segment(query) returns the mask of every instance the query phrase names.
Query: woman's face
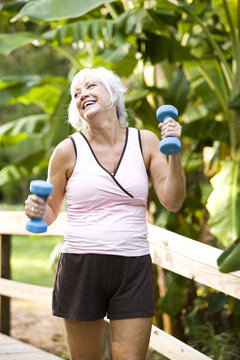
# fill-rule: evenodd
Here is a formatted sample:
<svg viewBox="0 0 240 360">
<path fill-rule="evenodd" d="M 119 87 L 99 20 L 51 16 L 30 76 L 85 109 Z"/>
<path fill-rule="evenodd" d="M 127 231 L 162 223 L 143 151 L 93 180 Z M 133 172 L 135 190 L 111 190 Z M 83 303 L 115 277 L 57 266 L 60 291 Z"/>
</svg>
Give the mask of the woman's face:
<svg viewBox="0 0 240 360">
<path fill-rule="evenodd" d="M 109 109 L 110 96 L 108 92 L 104 86 L 90 74 L 89 76 L 85 76 L 82 82 L 78 83 L 73 90 L 73 95 L 78 110 L 81 116 L 86 120 L 93 117 L 98 114 L 102 113 L 106 113 Z"/>
</svg>

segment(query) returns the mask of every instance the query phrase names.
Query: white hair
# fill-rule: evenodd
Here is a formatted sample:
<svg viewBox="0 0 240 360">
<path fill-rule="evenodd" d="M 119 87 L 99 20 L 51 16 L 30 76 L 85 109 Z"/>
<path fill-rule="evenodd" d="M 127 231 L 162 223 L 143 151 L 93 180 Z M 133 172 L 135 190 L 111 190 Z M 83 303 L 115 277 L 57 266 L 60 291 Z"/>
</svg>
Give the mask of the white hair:
<svg viewBox="0 0 240 360">
<path fill-rule="evenodd" d="M 117 118 L 121 126 L 125 127 L 128 125 L 127 120 L 127 113 L 125 107 L 125 99 L 124 94 L 127 90 L 123 85 L 120 77 L 113 72 L 103 67 L 99 67 L 97 68 L 85 68 L 81 70 L 73 77 L 70 89 L 71 95 L 71 101 L 69 105 L 68 112 L 68 120 L 72 127 L 78 130 L 82 130 L 88 126 L 86 120 L 82 117 L 80 115 L 75 102 L 74 95 L 74 91 L 77 85 L 78 85 L 89 75 L 93 75 L 95 79 L 99 81 L 105 88 L 108 92 L 110 96 L 110 100 L 109 107 L 110 108 L 116 103 Z"/>
</svg>

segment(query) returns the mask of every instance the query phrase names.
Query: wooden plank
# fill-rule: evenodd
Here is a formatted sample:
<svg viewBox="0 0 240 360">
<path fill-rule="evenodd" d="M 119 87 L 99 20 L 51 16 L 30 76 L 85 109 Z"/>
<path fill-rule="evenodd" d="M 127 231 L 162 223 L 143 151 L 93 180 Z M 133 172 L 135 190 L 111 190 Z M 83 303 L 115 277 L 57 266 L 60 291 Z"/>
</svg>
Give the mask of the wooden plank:
<svg viewBox="0 0 240 360">
<path fill-rule="evenodd" d="M 25 230 L 25 226 L 27 221 L 29 220 L 23 211 L 0 211 L 0 234 L 33 235 L 33 234 Z M 65 230 L 66 216 L 66 212 L 60 212 L 58 217 L 53 224 L 48 227 L 47 233 L 43 233 L 43 235 L 58 235 L 62 236 Z M 35 234 L 34 234 L 34 236 L 40 236 Z"/>
<path fill-rule="evenodd" d="M 55 360 L 57 359 L 62 360 L 61 358 L 57 357 L 53 357 L 54 355 L 41 353 L 37 352 L 33 352 L 35 353 L 26 353 L 18 354 L 20 353 L 14 354 L 5 354 L 1 355 L 0 353 L 0 360 Z"/>
<path fill-rule="evenodd" d="M 34 347 L 31 345 L 23 343 L 18 340 L 14 339 L 2 334 L 0 334 L 0 360 L 56 360 L 61 360 L 58 356 L 51 354 L 47 352 Z"/>
<path fill-rule="evenodd" d="M 23 283 L 5 279 L 0 279 L 0 294 L 14 298 L 30 301 L 34 301 L 49 304 L 51 304 L 52 294 L 52 288 Z"/>
<path fill-rule="evenodd" d="M 19 342 L 13 342 L 10 344 L 1 344 L 0 342 L 0 355 L 4 354 L 5 355 L 15 353 L 19 354 L 20 353 L 32 353 L 38 351 L 34 349 L 34 348 L 26 346 L 26 344 Z"/>
<path fill-rule="evenodd" d="M 11 242 L 11 235 L 1 235 L 0 233 L 0 278 L 3 277 L 10 279 L 11 275 L 10 270 L 10 264 Z M 0 332 L 1 332 L 8 335 L 10 334 L 10 299 L 7 294 L 7 296 L 2 296 L 4 295 L 3 293 L 1 297 L 0 295 Z"/>
<path fill-rule="evenodd" d="M 203 284 L 240 299 L 240 271 L 226 274 L 219 272 L 217 264 L 217 259 L 222 252 L 221 250 L 188 238 L 164 229 L 160 229 L 156 226 L 148 224 L 150 249 L 153 262 L 162 267 Z"/>
<path fill-rule="evenodd" d="M 152 324 L 152 329 L 150 341 L 150 347 L 154 350 L 172 360 L 212 360 L 209 357 L 201 353 L 184 343 L 163 331 L 153 325 Z"/>
</svg>

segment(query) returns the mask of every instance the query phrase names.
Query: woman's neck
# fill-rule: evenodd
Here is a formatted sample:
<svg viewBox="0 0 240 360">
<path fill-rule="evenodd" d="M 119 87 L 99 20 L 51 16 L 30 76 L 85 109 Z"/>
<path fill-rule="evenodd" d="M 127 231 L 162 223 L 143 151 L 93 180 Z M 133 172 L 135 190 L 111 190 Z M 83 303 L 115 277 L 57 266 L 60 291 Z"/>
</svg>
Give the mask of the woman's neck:
<svg viewBox="0 0 240 360">
<path fill-rule="evenodd" d="M 93 141 L 99 143 L 103 143 L 105 142 L 109 144 L 113 144 L 116 143 L 119 138 L 125 134 L 125 128 L 121 127 L 117 118 L 116 119 L 112 119 L 109 121 L 103 121 L 95 123 L 94 125 L 92 124 L 89 125 L 89 129 L 86 130 L 85 135 L 88 137 L 89 141 Z"/>
</svg>

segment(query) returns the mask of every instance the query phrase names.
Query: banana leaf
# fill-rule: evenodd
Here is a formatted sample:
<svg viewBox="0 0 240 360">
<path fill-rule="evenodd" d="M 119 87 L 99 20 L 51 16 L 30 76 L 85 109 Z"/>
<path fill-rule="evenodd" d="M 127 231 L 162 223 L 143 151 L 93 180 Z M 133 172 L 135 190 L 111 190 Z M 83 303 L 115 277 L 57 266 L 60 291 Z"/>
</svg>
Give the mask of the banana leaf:
<svg viewBox="0 0 240 360">
<path fill-rule="evenodd" d="M 221 254 L 217 260 L 217 262 L 220 271 L 226 273 L 233 272 L 239 270 L 240 270 L 240 243 L 239 245 L 240 239 L 237 239 L 225 249 L 223 253 Z"/>
<path fill-rule="evenodd" d="M 37 34 L 29 32 L 18 32 L 20 33 L 0 34 L 0 53 L 6 56 L 7 56 L 13 51 L 19 48 L 30 44 L 38 46 L 42 46 L 45 42 L 44 38 L 39 34 Z"/>
<path fill-rule="evenodd" d="M 55 146 L 61 141 L 66 138 L 69 133 L 72 132 L 72 128 L 67 124 L 67 118 L 68 120 L 67 112 L 68 106 L 70 102 L 70 97 L 69 86 L 66 86 L 63 90 L 51 118 L 51 127 L 46 140 L 47 146 L 51 147 Z"/>
<path fill-rule="evenodd" d="M 222 161 L 220 171 L 211 180 L 213 190 L 208 199 L 207 206 L 210 216 L 209 223 L 212 234 L 216 236 L 225 247 L 236 239 L 240 237 L 240 224 L 239 220 L 240 206 L 240 161 L 228 160 L 230 161 Z"/>
<path fill-rule="evenodd" d="M 49 75 L 13 75 L 9 76 L 5 76 L 0 78 L 0 104 L 13 103 L 17 101 L 17 98 L 24 101 L 24 96 L 26 96 L 26 102 L 29 103 L 30 99 L 27 100 L 28 96 L 29 96 L 33 99 L 35 96 L 35 100 L 41 102 L 39 96 L 41 92 L 42 96 L 45 100 L 46 103 L 51 103 L 51 99 L 46 98 L 47 91 L 42 91 L 42 93 L 40 89 L 42 86 L 46 86 L 51 93 L 47 94 L 52 96 L 61 90 L 64 85 L 66 85 L 66 79 L 62 77 L 53 76 Z M 34 94 L 30 92 L 35 90 L 38 86 L 39 90 Z"/>
<path fill-rule="evenodd" d="M 102 5 L 106 3 L 111 3 L 113 0 L 91 0 L 85 1 L 67 0 L 42 0 L 40 1 L 31 1 L 24 6 L 19 13 L 17 17 L 24 17 L 26 16 L 34 20 L 49 21 L 79 17 Z"/>
</svg>

